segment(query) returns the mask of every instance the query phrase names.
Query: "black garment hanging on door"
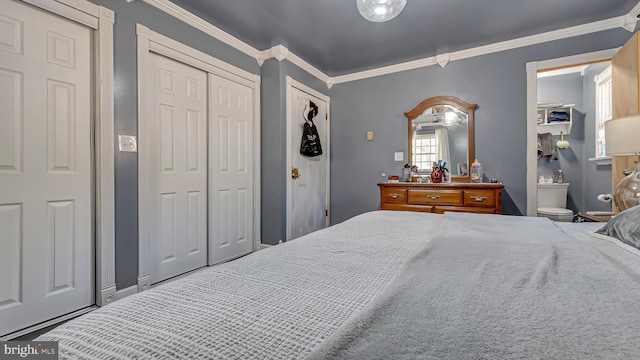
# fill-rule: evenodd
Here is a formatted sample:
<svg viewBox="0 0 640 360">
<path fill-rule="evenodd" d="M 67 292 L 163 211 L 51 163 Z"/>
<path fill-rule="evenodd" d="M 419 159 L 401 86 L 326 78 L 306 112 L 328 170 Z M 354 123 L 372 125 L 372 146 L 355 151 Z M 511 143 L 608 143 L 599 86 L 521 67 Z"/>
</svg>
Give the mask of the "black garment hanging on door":
<svg viewBox="0 0 640 360">
<path fill-rule="evenodd" d="M 318 109 L 315 103 L 311 101 L 307 101 L 303 115 L 305 122 L 303 125 L 303 131 L 300 149 L 300 153 L 305 156 L 312 157 L 322 155 L 322 149 L 317 129 L 312 119 L 318 114 Z"/>
</svg>

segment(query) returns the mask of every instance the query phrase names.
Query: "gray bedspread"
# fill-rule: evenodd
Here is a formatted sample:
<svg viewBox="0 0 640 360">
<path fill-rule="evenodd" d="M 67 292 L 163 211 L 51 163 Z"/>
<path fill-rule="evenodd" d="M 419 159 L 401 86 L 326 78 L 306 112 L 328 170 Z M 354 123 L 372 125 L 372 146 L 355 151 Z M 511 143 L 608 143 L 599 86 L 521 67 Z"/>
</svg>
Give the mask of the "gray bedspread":
<svg viewBox="0 0 640 360">
<path fill-rule="evenodd" d="M 338 225 L 221 265 L 211 267 L 181 279 L 123 299 L 73 320 L 43 335 L 38 340 L 59 340 L 60 359 L 300 359 L 378 295 L 396 276 L 401 266 L 428 242 L 441 219 L 439 215 L 380 211 L 364 214 Z"/>
<path fill-rule="evenodd" d="M 582 224 L 556 224 L 544 218 L 536 218 L 446 213 L 439 233 L 399 271 L 397 279 L 379 296 L 313 351 L 309 359 L 640 359 L 640 256 L 637 250 L 604 237 L 595 237 L 584 233 Z"/>
</svg>

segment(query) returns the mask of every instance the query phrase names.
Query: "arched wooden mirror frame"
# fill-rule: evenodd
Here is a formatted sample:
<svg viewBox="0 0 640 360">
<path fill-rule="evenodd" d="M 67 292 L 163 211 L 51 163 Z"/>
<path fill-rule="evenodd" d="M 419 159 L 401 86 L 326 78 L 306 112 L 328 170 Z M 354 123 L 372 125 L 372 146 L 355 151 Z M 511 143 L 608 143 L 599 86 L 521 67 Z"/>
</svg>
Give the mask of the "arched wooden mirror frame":
<svg viewBox="0 0 640 360">
<path fill-rule="evenodd" d="M 412 159 L 412 145 L 413 141 L 412 121 L 423 113 L 428 108 L 439 105 L 449 105 L 461 111 L 465 112 L 468 116 L 468 159 L 467 166 L 470 167 L 475 158 L 475 153 L 474 148 L 475 144 L 474 119 L 474 112 L 478 105 L 465 102 L 454 96 L 437 96 L 435 97 L 429 98 L 421 102 L 411 110 L 404 113 L 408 120 L 408 159 L 411 166 Z M 469 168 L 467 171 L 468 176 L 451 176 L 453 182 L 469 182 L 471 181 Z"/>
</svg>

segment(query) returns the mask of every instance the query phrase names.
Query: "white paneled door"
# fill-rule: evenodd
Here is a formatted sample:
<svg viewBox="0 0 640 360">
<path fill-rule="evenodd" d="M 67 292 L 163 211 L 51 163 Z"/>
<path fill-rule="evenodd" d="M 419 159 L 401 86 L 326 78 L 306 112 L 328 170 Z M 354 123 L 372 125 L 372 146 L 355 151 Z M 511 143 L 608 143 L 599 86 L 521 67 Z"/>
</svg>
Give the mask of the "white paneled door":
<svg viewBox="0 0 640 360">
<path fill-rule="evenodd" d="M 327 105 L 326 101 L 291 85 L 287 102 L 289 114 L 288 134 L 290 147 L 287 151 L 290 162 L 290 173 L 287 178 L 288 183 L 287 198 L 287 240 L 294 239 L 327 226 L 328 212 L 328 153 L 329 147 Z M 309 118 L 314 125 L 318 134 L 322 154 L 317 156 L 306 156 L 300 153 L 303 130 L 303 125 Z M 312 112 L 314 104 L 317 108 L 317 113 Z"/>
<path fill-rule="evenodd" d="M 150 186 L 154 187 L 151 206 L 152 216 L 151 267 L 151 282 L 155 283 L 206 265 L 207 259 L 207 83 L 207 73 L 183 63 L 152 53 L 150 57 L 151 63 L 149 68 L 150 110 L 150 166 L 152 170 Z"/>
<path fill-rule="evenodd" d="M 209 151 L 210 185 L 210 235 L 209 263 L 214 264 L 249 253 L 253 248 L 253 197 L 254 175 L 253 170 L 254 108 L 253 89 L 246 86 L 213 74 L 209 74 L 210 102 L 211 117 Z"/>
<path fill-rule="evenodd" d="M 91 78 L 91 30 L 20 2 L 3 0 L 0 9 L 0 336 L 94 304 L 94 271 L 91 139 Z"/>
</svg>

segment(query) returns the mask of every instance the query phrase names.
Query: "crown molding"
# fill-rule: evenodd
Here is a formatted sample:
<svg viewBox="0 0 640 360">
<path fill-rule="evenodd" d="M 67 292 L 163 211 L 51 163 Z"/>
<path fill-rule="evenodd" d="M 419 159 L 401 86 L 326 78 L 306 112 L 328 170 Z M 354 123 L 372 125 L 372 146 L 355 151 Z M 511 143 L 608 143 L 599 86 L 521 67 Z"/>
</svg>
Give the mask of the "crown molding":
<svg viewBox="0 0 640 360">
<path fill-rule="evenodd" d="M 288 50 L 287 51 L 288 55 L 286 57 L 287 60 L 296 65 L 302 69 L 306 71 L 320 80 L 326 83 L 329 88 L 333 85 L 330 82 L 330 77 L 304 60 Z"/>
<path fill-rule="evenodd" d="M 431 57 L 379 68 L 335 77 L 331 79 L 335 84 L 404 71 L 439 64 L 443 68 L 449 62 L 494 53 L 529 46 L 551 41 L 563 39 L 621 27 L 625 27 L 625 23 L 627 20 L 627 15 L 609 19 L 562 29 L 496 43 L 492 44 L 444 54 L 440 54 L 435 57 Z M 636 19 L 634 15 L 634 29 Z"/>
<path fill-rule="evenodd" d="M 266 59 L 275 58 L 279 61 L 286 59 L 327 84 L 329 88 L 336 84 L 389 74 L 430 66 L 439 65 L 444 68 L 449 62 L 504 51 L 577 36 L 618 28 L 623 28 L 631 32 L 634 31 L 638 20 L 637 16 L 640 12 L 640 2 L 626 15 L 590 23 L 491 44 L 420 59 L 334 77 L 330 77 L 301 58 L 282 45 L 277 45 L 269 49 L 260 51 L 190 12 L 167 0 L 141 0 L 151 5 L 238 50 L 254 58 L 261 67 Z M 130 3 L 135 0 L 125 0 Z"/>
<path fill-rule="evenodd" d="M 636 24 L 638 20 L 638 16 L 640 16 L 640 2 L 625 15 L 625 18 L 623 27 L 626 29 L 631 32 L 635 31 Z"/>
<path fill-rule="evenodd" d="M 144 2 L 159 9 L 172 16 L 215 38 L 232 47 L 258 60 L 261 52 L 246 43 L 215 26 L 201 18 L 179 6 L 167 0 L 141 0 Z"/>
<path fill-rule="evenodd" d="M 436 65 L 437 63 L 436 56 L 430 57 L 383 67 L 358 72 L 350 74 L 333 77 L 331 79 L 332 83 L 336 84 L 358 80 L 368 78 L 404 71 L 410 70 L 418 68 Z"/>
</svg>

